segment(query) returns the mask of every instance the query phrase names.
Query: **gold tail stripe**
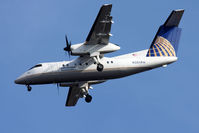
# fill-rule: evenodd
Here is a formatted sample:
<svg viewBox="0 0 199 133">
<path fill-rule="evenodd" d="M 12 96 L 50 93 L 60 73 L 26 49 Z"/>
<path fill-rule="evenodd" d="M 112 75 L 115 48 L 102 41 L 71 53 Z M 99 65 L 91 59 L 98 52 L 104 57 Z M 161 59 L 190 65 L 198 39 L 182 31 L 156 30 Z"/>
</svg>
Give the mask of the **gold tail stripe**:
<svg viewBox="0 0 199 133">
<path fill-rule="evenodd" d="M 151 56 L 150 47 L 148 51 L 149 53 L 148 57 L 149 56 Z"/>
<path fill-rule="evenodd" d="M 172 54 L 168 51 L 168 47 L 167 49 L 162 43 L 158 44 L 161 45 L 164 50 L 166 51 L 167 55 L 168 56 L 172 56 L 169 54 Z"/>
<path fill-rule="evenodd" d="M 172 52 L 170 50 L 164 43 L 161 43 L 165 49 L 166 49 L 169 54 L 169 56 L 173 56 Z"/>
<path fill-rule="evenodd" d="M 154 52 L 154 55 L 157 56 L 156 52 L 154 47 L 152 47 Z"/>
<path fill-rule="evenodd" d="M 165 39 L 164 44 L 165 44 L 170 48 L 173 50 L 174 50 L 173 46 L 171 44 L 168 40 Z"/>
<path fill-rule="evenodd" d="M 175 52 L 175 51 L 168 47 L 169 46 L 165 44 L 162 44 L 167 48 L 168 48 L 168 49 L 171 53 L 173 57 Z"/>
<path fill-rule="evenodd" d="M 164 53 L 165 56 L 168 56 L 167 52 L 165 50 L 162 45 L 161 46 L 159 42 L 157 45 L 161 48 L 163 53 Z"/>
<path fill-rule="evenodd" d="M 156 48 L 157 49 L 159 54 L 161 55 L 159 56 L 163 56 L 157 44 L 155 44 Z"/>
</svg>

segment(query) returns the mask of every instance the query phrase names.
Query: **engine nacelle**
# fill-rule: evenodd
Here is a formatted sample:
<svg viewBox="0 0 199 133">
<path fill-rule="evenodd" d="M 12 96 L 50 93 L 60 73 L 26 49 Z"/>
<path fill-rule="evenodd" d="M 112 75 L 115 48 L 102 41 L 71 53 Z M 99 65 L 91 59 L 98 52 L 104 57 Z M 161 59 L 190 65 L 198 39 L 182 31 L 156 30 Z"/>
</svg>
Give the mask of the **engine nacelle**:
<svg viewBox="0 0 199 133">
<path fill-rule="evenodd" d="M 93 45 L 81 43 L 79 44 L 75 44 L 71 46 L 71 51 L 72 53 L 70 54 L 75 55 L 89 55 L 91 53 L 96 52 L 100 52 L 100 54 L 103 54 L 113 52 L 118 50 L 121 48 L 117 45 L 112 43 L 108 43 L 107 45 L 99 44 Z"/>
</svg>

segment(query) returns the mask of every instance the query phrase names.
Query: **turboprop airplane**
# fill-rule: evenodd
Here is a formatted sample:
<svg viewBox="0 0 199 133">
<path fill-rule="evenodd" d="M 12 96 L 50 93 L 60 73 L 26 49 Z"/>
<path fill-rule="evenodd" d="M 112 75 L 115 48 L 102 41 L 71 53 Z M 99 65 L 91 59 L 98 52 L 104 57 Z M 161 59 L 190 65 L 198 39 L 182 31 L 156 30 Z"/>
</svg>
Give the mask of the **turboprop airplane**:
<svg viewBox="0 0 199 133">
<path fill-rule="evenodd" d="M 173 10 L 168 18 L 164 24 L 160 26 L 149 48 L 145 50 L 140 51 L 122 55 L 113 57 L 104 57 L 105 54 L 119 50 L 121 48 L 117 45 L 109 42 L 111 26 L 113 22 L 111 14 L 112 4 L 104 4 L 101 8 L 89 33 L 87 37 L 85 42 L 77 44 L 71 45 L 71 42 L 69 42 L 67 36 L 65 36 L 66 42 L 66 47 L 63 49 L 70 54 L 68 55 L 79 56 L 75 59 L 70 61 L 66 61 L 45 63 L 40 63 L 34 66 L 15 80 L 15 84 L 22 84 L 27 86 L 28 91 L 31 91 L 31 85 L 46 84 L 56 84 L 61 87 L 69 87 L 68 95 L 65 106 L 75 106 L 79 98 L 85 98 L 85 101 L 89 103 L 92 99 L 92 97 L 89 93 L 89 89 L 92 89 L 91 85 L 102 83 L 108 80 L 113 79 L 120 78 L 142 72 L 153 69 L 159 67 L 164 67 L 178 60 L 176 53 L 177 53 L 181 30 L 178 26 L 182 16 L 185 10 Z"/>
</svg>

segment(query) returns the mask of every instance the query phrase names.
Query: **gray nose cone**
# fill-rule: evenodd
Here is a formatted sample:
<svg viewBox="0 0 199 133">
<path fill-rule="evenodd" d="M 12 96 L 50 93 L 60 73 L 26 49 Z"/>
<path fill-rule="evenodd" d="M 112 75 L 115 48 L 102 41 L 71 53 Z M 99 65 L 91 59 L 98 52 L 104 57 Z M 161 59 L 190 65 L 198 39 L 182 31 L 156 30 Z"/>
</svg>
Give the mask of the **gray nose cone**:
<svg viewBox="0 0 199 133">
<path fill-rule="evenodd" d="M 14 82 L 17 84 L 25 84 L 25 82 L 24 78 L 19 78 L 21 77 L 17 78 Z"/>
</svg>

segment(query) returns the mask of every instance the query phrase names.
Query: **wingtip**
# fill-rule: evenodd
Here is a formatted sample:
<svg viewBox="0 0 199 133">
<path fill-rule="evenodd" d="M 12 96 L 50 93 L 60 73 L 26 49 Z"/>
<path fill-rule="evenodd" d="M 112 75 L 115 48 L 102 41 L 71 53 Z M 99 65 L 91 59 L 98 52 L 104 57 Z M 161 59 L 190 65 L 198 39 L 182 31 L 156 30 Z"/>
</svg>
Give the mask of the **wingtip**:
<svg viewBox="0 0 199 133">
<path fill-rule="evenodd" d="M 179 12 L 184 12 L 186 10 L 184 9 L 177 9 L 172 11 Z"/>
<path fill-rule="evenodd" d="M 102 6 L 112 6 L 112 4 L 105 4 Z"/>
</svg>

